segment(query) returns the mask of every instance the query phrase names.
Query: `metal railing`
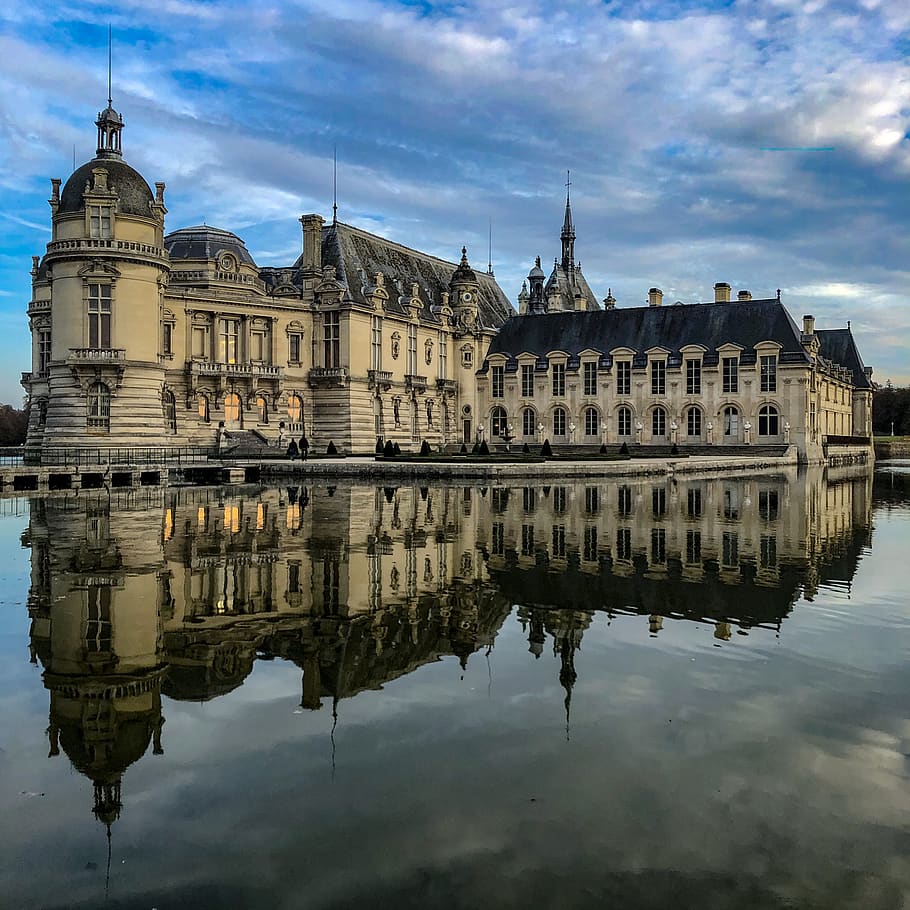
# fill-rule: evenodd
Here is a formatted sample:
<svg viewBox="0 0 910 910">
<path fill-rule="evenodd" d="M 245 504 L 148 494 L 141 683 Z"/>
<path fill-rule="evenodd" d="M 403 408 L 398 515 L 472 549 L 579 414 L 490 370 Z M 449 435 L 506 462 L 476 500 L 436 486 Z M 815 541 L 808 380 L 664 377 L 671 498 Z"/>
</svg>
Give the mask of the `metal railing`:
<svg viewBox="0 0 910 910">
<path fill-rule="evenodd" d="M 217 448 L 212 446 L 161 447 L 45 447 L 27 450 L 23 447 L 0 448 L 0 466 L 29 466 L 104 467 L 116 465 L 142 466 L 167 464 L 176 466 L 206 463 L 210 457 L 217 457 Z"/>
</svg>

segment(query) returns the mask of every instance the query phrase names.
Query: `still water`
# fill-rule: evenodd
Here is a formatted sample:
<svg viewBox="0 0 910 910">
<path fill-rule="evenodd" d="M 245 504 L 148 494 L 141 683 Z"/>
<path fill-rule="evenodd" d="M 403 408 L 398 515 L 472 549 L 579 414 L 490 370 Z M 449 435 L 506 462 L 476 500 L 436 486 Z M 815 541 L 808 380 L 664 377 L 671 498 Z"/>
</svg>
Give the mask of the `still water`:
<svg viewBox="0 0 910 910">
<path fill-rule="evenodd" d="M 910 906 L 910 781 L 908 777 L 910 467 L 884 465 L 875 474 L 793 473 L 706 481 L 595 482 L 517 487 L 328 485 L 117 491 L 0 502 L 0 707 L 0 905 L 13 908 L 469 908 L 494 907 L 905 908 Z"/>
</svg>

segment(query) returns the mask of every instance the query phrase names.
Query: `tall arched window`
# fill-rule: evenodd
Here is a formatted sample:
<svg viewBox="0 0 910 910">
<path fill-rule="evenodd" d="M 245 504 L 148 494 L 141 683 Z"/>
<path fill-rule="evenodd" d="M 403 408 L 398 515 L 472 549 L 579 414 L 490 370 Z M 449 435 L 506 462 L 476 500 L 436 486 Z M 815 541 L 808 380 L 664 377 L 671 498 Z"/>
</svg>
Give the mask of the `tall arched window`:
<svg viewBox="0 0 910 910">
<path fill-rule="evenodd" d="M 779 413 L 776 407 L 772 405 L 764 405 L 759 409 L 758 424 L 758 436 L 775 436 L 779 435 Z"/>
<path fill-rule="evenodd" d="M 237 422 L 240 420 L 241 405 L 240 397 L 235 393 L 230 393 L 225 396 L 224 411 L 226 423 Z"/>
<path fill-rule="evenodd" d="M 296 424 L 301 422 L 302 418 L 302 401 L 299 395 L 293 394 L 288 397 L 288 419 L 291 424 Z"/>
<path fill-rule="evenodd" d="M 734 406 L 726 406 L 723 411 L 723 436 L 738 439 L 740 432 L 740 417 L 738 409 Z"/>
<path fill-rule="evenodd" d="M 536 414 L 533 408 L 525 408 L 522 413 L 522 431 L 524 436 L 534 436 L 536 432 Z"/>
<path fill-rule="evenodd" d="M 687 413 L 687 435 L 690 437 L 701 437 L 702 431 L 702 412 L 700 408 L 696 407 L 691 407 Z"/>
<path fill-rule="evenodd" d="M 666 410 L 660 407 L 656 407 L 652 413 L 652 437 L 661 437 L 666 435 Z"/>
<path fill-rule="evenodd" d="M 621 407 L 617 413 L 617 432 L 619 437 L 628 437 L 632 435 L 632 410 L 627 407 Z"/>
<path fill-rule="evenodd" d="M 507 414 L 504 408 L 500 407 L 494 407 L 491 412 L 490 432 L 492 437 L 502 437 L 506 434 L 507 422 Z"/>
<path fill-rule="evenodd" d="M 584 432 L 586 436 L 591 437 L 597 436 L 599 432 L 599 414 L 596 408 L 592 407 L 587 407 L 584 413 Z"/>
<path fill-rule="evenodd" d="M 208 396 L 201 392 L 197 397 L 198 416 L 200 420 L 206 423 L 210 422 L 210 404 Z"/>
<path fill-rule="evenodd" d="M 177 434 L 177 426 L 176 403 L 174 394 L 169 390 L 165 390 L 162 398 L 163 414 L 166 431 L 171 434 Z"/>
<path fill-rule="evenodd" d="M 96 382 L 89 387 L 87 399 L 87 424 L 90 428 L 110 430 L 110 391 L 107 385 L 101 382 Z"/>
<path fill-rule="evenodd" d="M 553 415 L 553 436 L 566 436 L 566 410 L 560 407 L 554 410 Z"/>
<path fill-rule="evenodd" d="M 256 406 L 258 414 L 258 420 L 260 424 L 268 424 L 268 405 L 267 400 L 264 395 L 258 395 L 256 399 Z"/>
</svg>

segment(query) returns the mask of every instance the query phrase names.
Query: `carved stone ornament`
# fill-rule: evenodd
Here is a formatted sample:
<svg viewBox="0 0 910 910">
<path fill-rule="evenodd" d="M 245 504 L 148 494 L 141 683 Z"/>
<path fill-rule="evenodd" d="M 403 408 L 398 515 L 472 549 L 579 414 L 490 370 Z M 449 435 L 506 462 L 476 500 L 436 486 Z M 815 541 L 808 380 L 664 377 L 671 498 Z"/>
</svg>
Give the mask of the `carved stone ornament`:
<svg viewBox="0 0 910 910">
<path fill-rule="evenodd" d="M 433 356 L 433 351 L 434 345 L 432 339 L 427 339 L 425 343 L 425 361 L 427 365 L 432 364 Z"/>
<path fill-rule="evenodd" d="M 400 352 L 400 342 L 401 338 L 400 333 L 396 332 L 391 335 L 391 355 L 394 361 L 398 359 Z"/>
</svg>

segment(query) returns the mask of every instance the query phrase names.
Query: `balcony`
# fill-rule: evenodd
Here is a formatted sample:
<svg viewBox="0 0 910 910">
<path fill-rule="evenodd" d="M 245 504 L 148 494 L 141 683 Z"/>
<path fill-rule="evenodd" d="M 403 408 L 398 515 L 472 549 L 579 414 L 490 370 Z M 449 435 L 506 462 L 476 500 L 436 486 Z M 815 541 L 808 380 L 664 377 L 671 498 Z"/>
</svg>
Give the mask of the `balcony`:
<svg viewBox="0 0 910 910">
<path fill-rule="evenodd" d="M 21 384 L 25 385 L 31 382 L 33 377 L 33 372 L 21 372 Z"/>
<path fill-rule="evenodd" d="M 456 395 L 457 387 L 456 381 L 451 379 L 436 379 L 436 389 L 437 393 L 452 396 Z"/>
<path fill-rule="evenodd" d="M 72 348 L 69 353 L 68 360 L 72 362 L 89 363 L 102 363 L 121 362 L 126 360 L 126 349 L 97 348 Z"/>
<path fill-rule="evenodd" d="M 282 367 L 259 363 L 229 363 L 206 361 L 191 361 L 188 365 L 191 375 L 225 377 L 280 379 L 282 375 Z"/>
<path fill-rule="evenodd" d="M 427 389 L 427 377 L 411 374 L 405 374 L 405 386 L 407 391 L 415 391 L 421 394 L 425 393 Z"/>
<path fill-rule="evenodd" d="M 380 388 L 384 391 L 388 391 L 392 385 L 392 374 L 390 371 L 376 370 L 368 370 L 368 380 L 369 388 L 374 389 Z"/>
<path fill-rule="evenodd" d="M 348 372 L 346 367 L 334 367 L 332 368 L 311 368 L 308 374 L 308 381 L 311 388 L 342 388 L 348 383 Z"/>
</svg>

